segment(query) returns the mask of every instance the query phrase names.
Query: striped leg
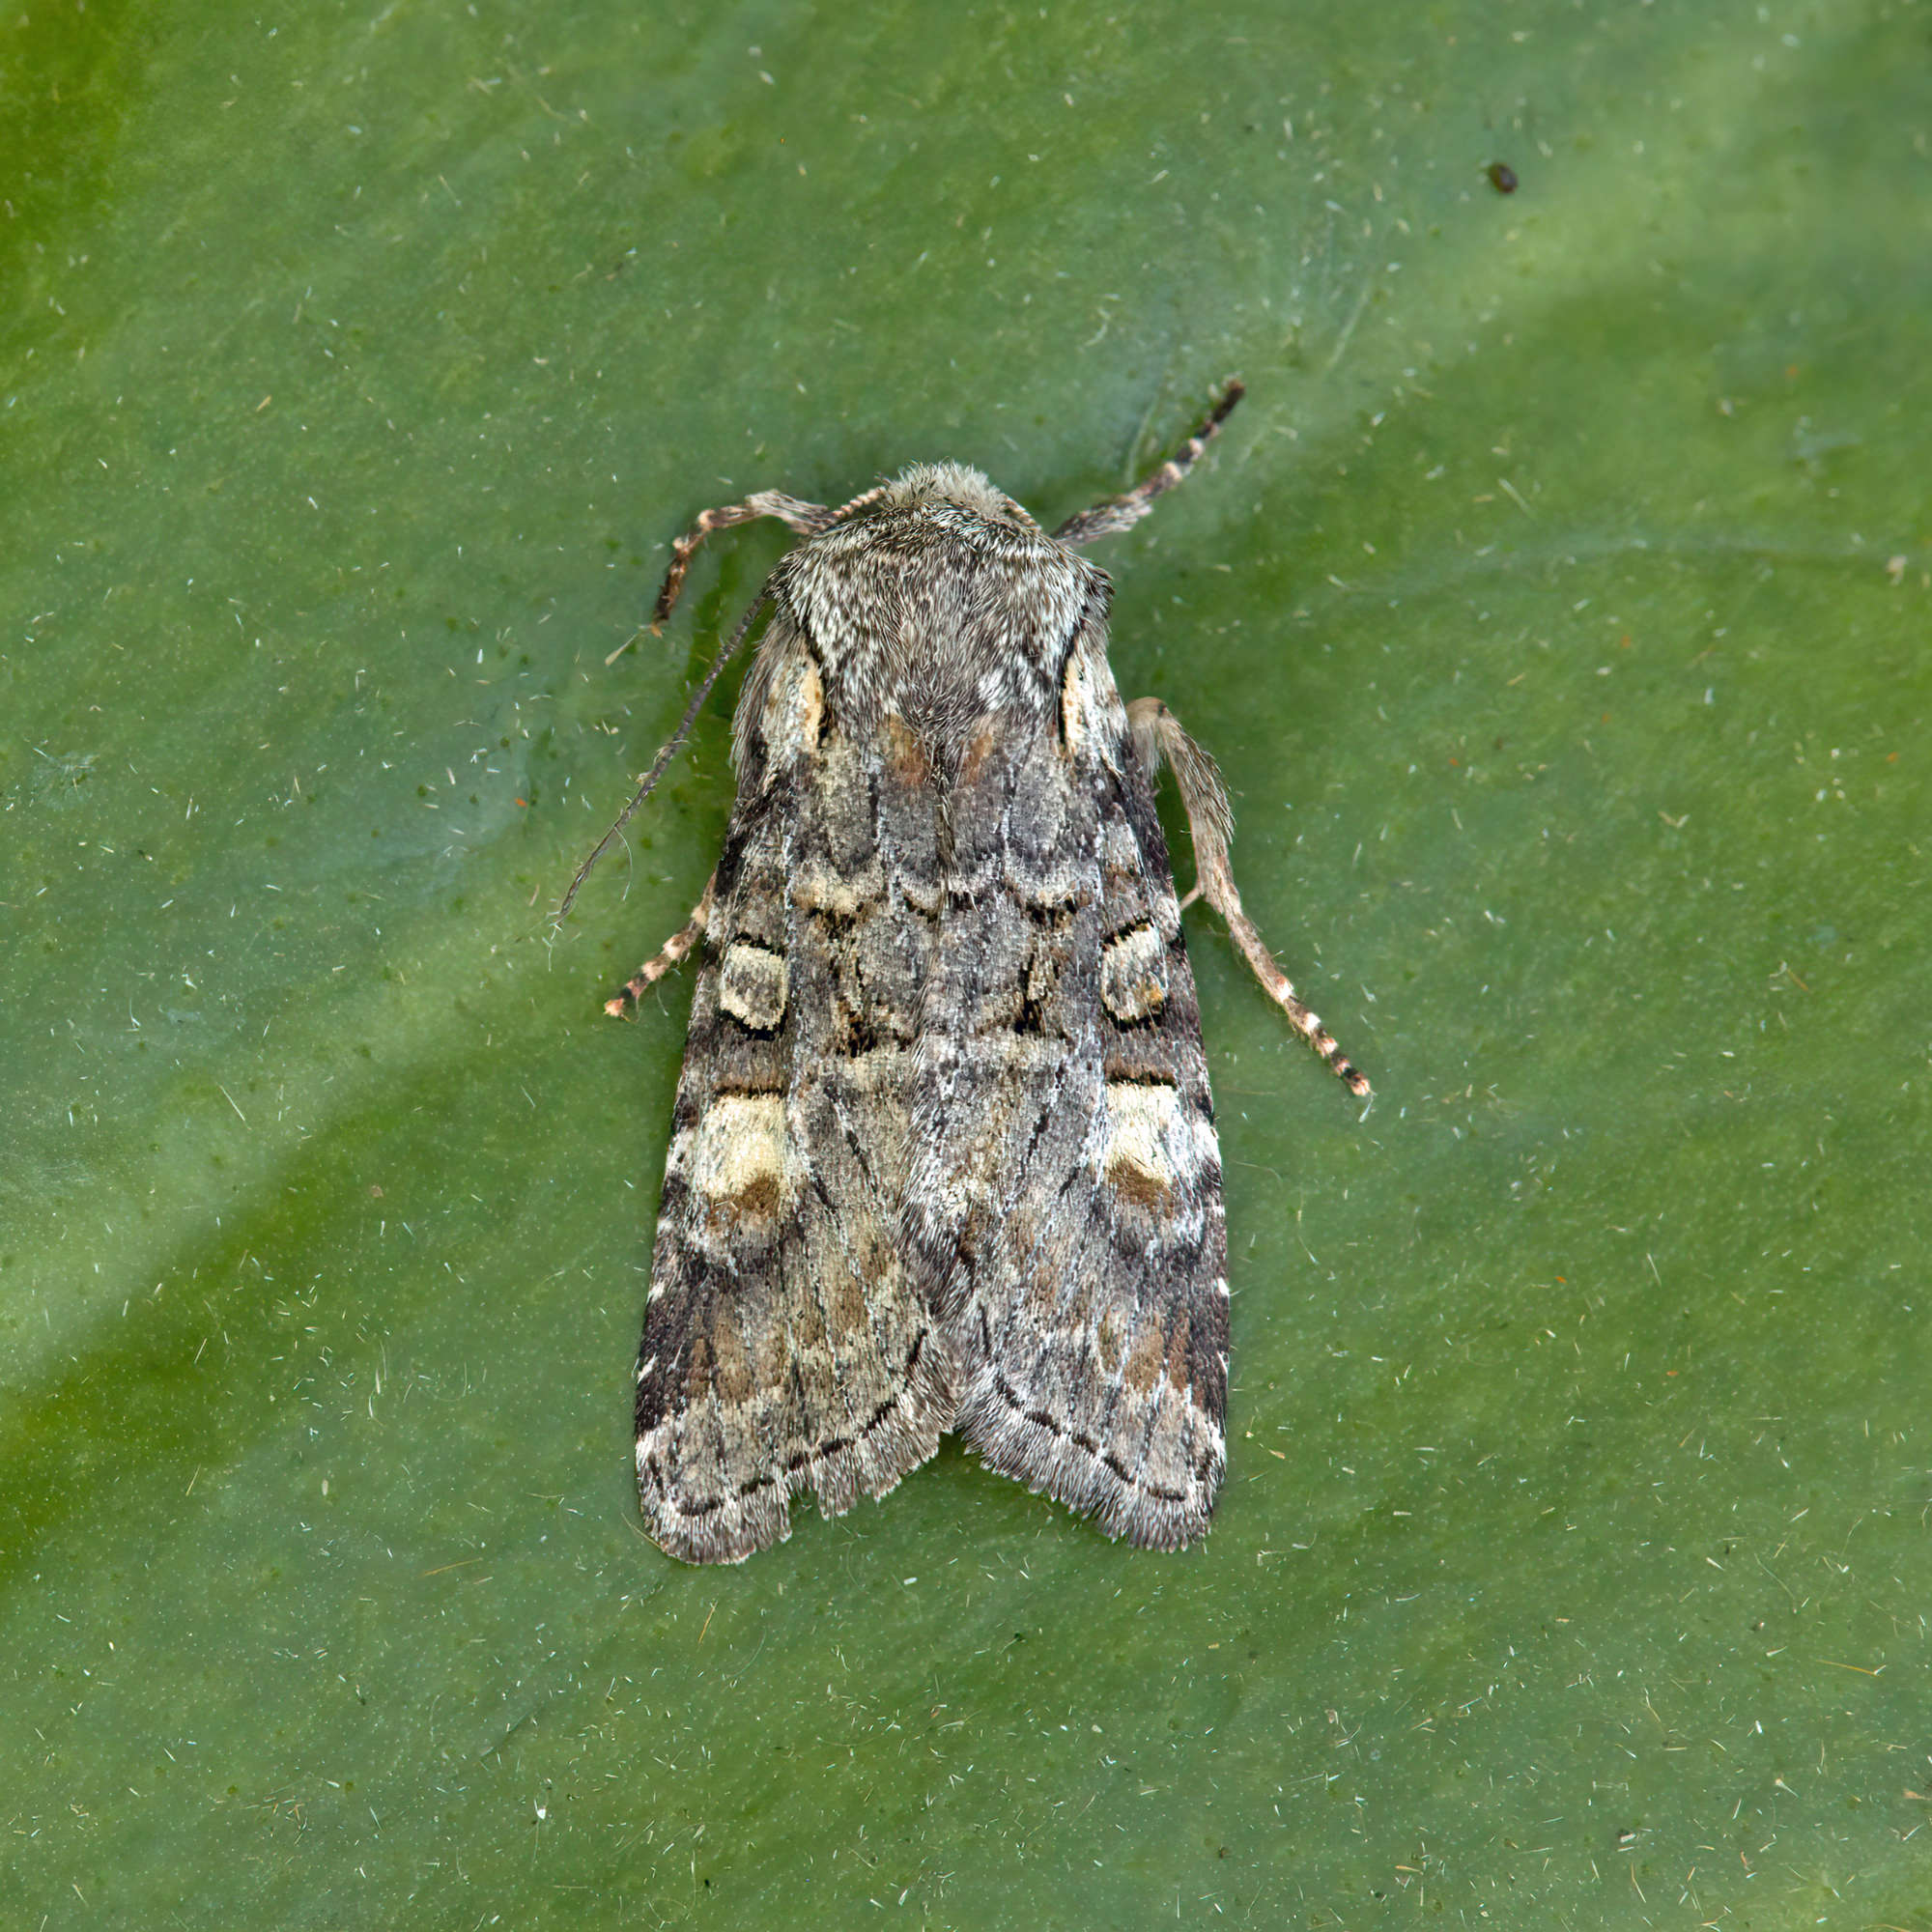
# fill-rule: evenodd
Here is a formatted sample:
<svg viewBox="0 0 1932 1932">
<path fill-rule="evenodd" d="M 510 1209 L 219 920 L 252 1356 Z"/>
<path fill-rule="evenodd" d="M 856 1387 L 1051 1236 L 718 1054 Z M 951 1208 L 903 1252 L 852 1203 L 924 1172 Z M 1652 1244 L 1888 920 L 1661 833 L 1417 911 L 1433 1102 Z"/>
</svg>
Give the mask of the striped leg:
<svg viewBox="0 0 1932 1932">
<path fill-rule="evenodd" d="M 657 954 L 643 964 L 617 995 L 607 1001 L 605 1010 L 611 1017 L 623 1017 L 628 1002 L 634 1005 L 650 985 L 681 964 L 705 932 L 711 913 L 715 881 L 714 873 L 687 924 L 671 937 Z"/>
<path fill-rule="evenodd" d="M 823 521 L 832 515 L 826 506 L 805 501 L 776 490 L 755 493 L 742 502 L 702 510 L 692 528 L 674 540 L 670 563 L 654 607 L 651 628 L 657 634 L 676 604 L 693 554 L 711 531 L 766 517 L 776 518 L 800 534 L 811 534 L 823 526 Z"/>
<path fill-rule="evenodd" d="M 1228 862 L 1233 814 L 1215 761 L 1188 735 L 1162 701 L 1146 697 L 1127 706 L 1136 753 L 1151 779 L 1157 775 L 1164 760 L 1173 770 L 1187 816 L 1197 864 L 1197 884 L 1182 902 L 1183 906 L 1200 895 L 1225 920 L 1234 940 L 1262 984 L 1310 1045 L 1358 1098 L 1370 1094 L 1370 1082 L 1345 1058 L 1318 1016 L 1302 1003 L 1243 909 Z"/>
<path fill-rule="evenodd" d="M 883 486 L 868 491 L 836 508 L 805 501 L 779 491 L 756 492 L 742 502 L 702 510 L 692 528 L 672 542 L 672 557 L 655 605 L 651 624 L 652 633 L 658 633 L 675 606 L 693 555 L 710 531 L 767 517 L 778 519 L 799 535 L 811 535 L 829 527 L 874 501 L 882 494 Z"/>
<path fill-rule="evenodd" d="M 1154 499 L 1180 482 L 1244 394 L 1244 384 L 1231 379 L 1214 409 L 1179 451 L 1127 494 L 1105 500 L 1070 518 L 1052 533 L 1061 542 L 1076 548 L 1125 530 L 1149 514 Z"/>
</svg>

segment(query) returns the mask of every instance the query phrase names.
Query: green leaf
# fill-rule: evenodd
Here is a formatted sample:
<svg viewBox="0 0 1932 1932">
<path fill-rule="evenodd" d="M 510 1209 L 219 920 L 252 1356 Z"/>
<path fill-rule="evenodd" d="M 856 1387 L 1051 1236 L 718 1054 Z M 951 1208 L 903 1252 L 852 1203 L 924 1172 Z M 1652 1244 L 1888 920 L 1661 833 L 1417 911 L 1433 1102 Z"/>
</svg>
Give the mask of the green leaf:
<svg viewBox="0 0 1932 1932">
<path fill-rule="evenodd" d="M 1 1024 L 10 1093 L 0 1199 L 0 1744 L 12 1797 L 7 1918 L 22 1924 L 845 1926 L 904 1909 L 933 1926 L 1466 1924 L 1921 1922 L 1926 1766 L 1926 885 L 1928 157 L 1922 6 L 998 7 L 164 10 L 97 0 L 0 25 Z M 1251 394 L 1188 486 L 1107 550 L 1122 689 L 1163 696 L 1229 774 L 1247 907 L 1378 1092 L 1365 1116 L 1291 1037 L 1208 917 L 1189 915 L 1222 1125 L 1235 1291 L 1231 1477 L 1214 1535 L 1179 1559 L 1124 1550 L 950 1448 L 894 1494 L 725 1574 L 677 1568 L 636 1528 L 626 1405 L 687 992 L 673 980 L 627 1030 L 599 1005 L 698 897 L 730 800 L 724 696 L 558 935 L 544 920 L 784 543 L 767 525 L 713 540 L 664 639 L 639 634 L 671 537 L 703 506 L 764 486 L 835 501 L 912 459 L 971 461 L 1052 521 L 1147 473 L 1234 372 Z"/>
</svg>

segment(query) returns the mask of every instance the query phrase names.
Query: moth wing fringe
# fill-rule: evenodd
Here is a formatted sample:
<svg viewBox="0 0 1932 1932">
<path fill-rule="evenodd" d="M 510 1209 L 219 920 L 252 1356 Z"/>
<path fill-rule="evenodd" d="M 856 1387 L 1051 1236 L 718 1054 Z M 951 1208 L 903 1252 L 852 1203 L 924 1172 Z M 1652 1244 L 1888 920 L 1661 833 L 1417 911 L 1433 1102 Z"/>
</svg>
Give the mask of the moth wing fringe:
<svg viewBox="0 0 1932 1932">
<path fill-rule="evenodd" d="M 927 1328 L 920 1335 L 901 1379 L 852 1437 L 784 1469 L 775 1460 L 754 1478 L 738 1484 L 735 1494 L 686 1497 L 676 1480 L 687 1436 L 711 1435 L 713 1443 L 692 1442 L 709 1461 L 722 1461 L 723 1406 L 715 1397 L 697 1408 L 678 1411 L 638 1436 L 636 1463 L 645 1527 L 654 1544 L 678 1560 L 696 1565 L 735 1564 L 791 1536 L 791 1498 L 809 1495 L 826 1519 L 846 1514 L 863 1495 L 881 1500 L 909 1473 L 933 1456 L 955 1412 L 951 1361 L 936 1331 Z"/>
<path fill-rule="evenodd" d="M 1151 1395 L 1130 1395 L 1097 1359 L 1070 1377 L 1070 1386 L 1088 1393 L 1087 1413 L 1062 1421 L 1014 1387 L 996 1362 L 981 1366 L 960 1406 L 958 1426 L 984 1465 L 1095 1520 L 1107 1537 L 1155 1550 L 1177 1551 L 1206 1535 L 1226 1464 L 1222 1427 L 1190 1392 L 1162 1378 Z"/>
</svg>

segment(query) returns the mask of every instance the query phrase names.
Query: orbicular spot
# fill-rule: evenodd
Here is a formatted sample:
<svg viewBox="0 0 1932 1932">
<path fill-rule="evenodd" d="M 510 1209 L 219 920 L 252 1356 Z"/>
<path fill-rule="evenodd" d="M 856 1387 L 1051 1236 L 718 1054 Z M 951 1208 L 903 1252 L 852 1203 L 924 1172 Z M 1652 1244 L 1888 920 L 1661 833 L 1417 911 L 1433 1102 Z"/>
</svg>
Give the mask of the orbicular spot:
<svg viewBox="0 0 1932 1932">
<path fill-rule="evenodd" d="M 1144 922 L 1116 936 L 1103 947 L 1101 961 L 1101 993 L 1108 1010 L 1119 1020 L 1127 1024 L 1148 1019 L 1163 1006 L 1167 995 L 1166 949 L 1152 924 Z"/>
<path fill-rule="evenodd" d="M 1112 1080 L 1106 1089 L 1110 1129 L 1102 1167 L 1107 1179 L 1120 1197 L 1155 1213 L 1169 1208 L 1177 1185 L 1192 1172 L 1190 1138 L 1176 1087 Z"/>
<path fill-rule="evenodd" d="M 689 1183 L 707 1205 L 711 1220 L 735 1217 L 769 1218 L 777 1213 L 783 1196 L 786 1125 L 782 1094 L 720 1094 L 711 1100 L 693 1133 L 689 1158 Z"/>
<path fill-rule="evenodd" d="M 784 956 L 750 941 L 739 939 L 728 944 L 721 968 L 719 1002 L 722 1009 L 753 1032 L 773 1032 L 781 1025 L 786 1006 L 788 991 L 788 969 Z"/>
</svg>

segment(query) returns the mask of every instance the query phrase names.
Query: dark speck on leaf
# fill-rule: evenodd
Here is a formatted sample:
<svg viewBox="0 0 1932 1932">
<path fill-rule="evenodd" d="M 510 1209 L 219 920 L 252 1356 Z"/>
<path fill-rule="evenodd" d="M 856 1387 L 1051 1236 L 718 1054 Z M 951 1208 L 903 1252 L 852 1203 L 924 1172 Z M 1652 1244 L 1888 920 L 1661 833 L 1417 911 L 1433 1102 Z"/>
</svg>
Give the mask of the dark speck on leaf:
<svg viewBox="0 0 1932 1932">
<path fill-rule="evenodd" d="M 1512 194 L 1519 185 L 1515 171 L 1505 162 L 1499 160 L 1491 163 L 1486 172 L 1491 185 L 1499 193 Z"/>
</svg>

